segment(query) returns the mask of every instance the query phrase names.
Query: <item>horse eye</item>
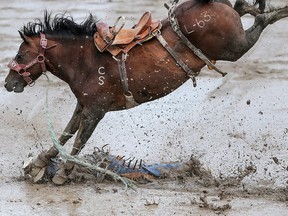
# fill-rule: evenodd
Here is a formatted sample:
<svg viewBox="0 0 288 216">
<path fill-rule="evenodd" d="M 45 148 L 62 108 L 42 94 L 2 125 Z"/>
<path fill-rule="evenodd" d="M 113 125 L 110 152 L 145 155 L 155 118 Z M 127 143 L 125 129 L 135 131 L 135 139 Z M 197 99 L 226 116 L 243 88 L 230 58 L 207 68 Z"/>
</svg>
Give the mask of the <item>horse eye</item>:
<svg viewBox="0 0 288 216">
<path fill-rule="evenodd" d="M 17 60 L 15 61 L 20 60 L 23 58 L 23 55 L 18 53 L 15 58 Z"/>
</svg>

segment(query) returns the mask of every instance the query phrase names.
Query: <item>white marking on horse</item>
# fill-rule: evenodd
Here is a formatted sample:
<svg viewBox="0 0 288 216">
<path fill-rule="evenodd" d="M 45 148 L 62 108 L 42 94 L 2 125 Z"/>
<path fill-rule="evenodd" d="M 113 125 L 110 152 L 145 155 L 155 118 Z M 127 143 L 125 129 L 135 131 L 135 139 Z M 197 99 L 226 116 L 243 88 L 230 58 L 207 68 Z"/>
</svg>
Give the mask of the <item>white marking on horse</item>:
<svg viewBox="0 0 288 216">
<path fill-rule="evenodd" d="M 192 29 L 189 30 L 185 24 L 184 27 L 187 34 L 191 34 L 192 33 L 196 30 L 195 28 L 199 27 L 200 29 L 204 28 L 209 21 L 211 21 L 212 18 L 211 15 L 208 14 L 208 11 L 205 11 L 200 14 L 200 18 L 196 18 L 194 21 L 196 22 L 192 25 Z"/>
<path fill-rule="evenodd" d="M 212 18 L 211 15 L 210 16 L 206 10 L 205 12 L 201 13 L 202 15 L 204 13 L 204 18 L 202 19 L 206 22 L 209 22 L 211 19 Z"/>
<path fill-rule="evenodd" d="M 99 67 L 98 72 L 99 76 L 100 75 L 98 79 L 99 80 L 98 84 L 100 85 L 104 85 L 104 81 L 105 79 L 104 74 L 105 76 L 105 70 L 104 72 L 105 67 Z"/>
</svg>

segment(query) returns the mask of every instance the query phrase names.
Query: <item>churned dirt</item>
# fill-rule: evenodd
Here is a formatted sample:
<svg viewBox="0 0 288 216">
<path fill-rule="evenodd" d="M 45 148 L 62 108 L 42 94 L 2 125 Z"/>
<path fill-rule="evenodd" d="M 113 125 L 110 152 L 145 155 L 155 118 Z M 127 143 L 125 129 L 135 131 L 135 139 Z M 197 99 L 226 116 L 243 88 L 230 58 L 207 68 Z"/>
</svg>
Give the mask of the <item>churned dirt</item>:
<svg viewBox="0 0 288 216">
<path fill-rule="evenodd" d="M 44 113 L 47 82 L 46 77 L 41 77 L 32 88 L 27 87 L 22 94 L 8 93 L 3 86 L 5 77 L 8 71 L 6 65 L 15 54 L 21 41 L 17 31 L 26 23 L 42 16 L 44 8 L 56 12 L 67 11 L 77 20 L 81 21 L 91 12 L 113 24 L 118 15 L 125 15 L 130 20 L 137 20 L 143 11 L 150 9 L 156 18 L 166 17 L 164 1 L 142 1 L 128 2 L 120 0 L 104 1 L 75 0 L 72 4 L 69 0 L 57 1 L 53 0 L 41 1 L 29 0 L 24 2 L 17 0 L 7 2 L 0 2 L 0 72 L 0 143 L 1 147 L 0 168 L 0 215 L 234 215 L 288 215 L 288 93 L 288 40 L 288 19 L 284 19 L 267 28 L 256 45 L 238 62 L 219 62 L 218 66 L 228 74 L 224 79 L 214 72 L 204 69 L 198 79 L 198 88 L 193 88 L 190 80 L 166 98 L 125 111 L 108 113 L 100 124 L 81 155 L 89 154 L 97 147 L 109 144 L 111 154 L 143 159 L 147 164 L 177 161 L 189 161 L 191 156 L 200 161 L 203 172 L 176 174 L 169 178 L 157 179 L 149 183 L 137 185 L 137 190 L 125 189 L 121 183 L 106 180 L 100 183 L 92 181 L 78 183 L 72 182 L 59 188 L 51 183 L 34 184 L 26 180 L 23 175 L 22 164 L 31 156 L 36 157 L 40 152 L 47 149 L 52 145 L 47 126 L 47 120 Z M 51 84 L 49 88 L 49 110 L 56 133 L 60 135 L 75 107 L 75 100 L 66 84 L 48 74 Z M 278 6 L 288 5 L 288 1 L 276 0 L 268 3 Z M 252 17 L 246 16 L 243 21 L 245 27 L 253 23 Z M 67 150 L 71 149 L 72 140 L 67 146 Z"/>
</svg>

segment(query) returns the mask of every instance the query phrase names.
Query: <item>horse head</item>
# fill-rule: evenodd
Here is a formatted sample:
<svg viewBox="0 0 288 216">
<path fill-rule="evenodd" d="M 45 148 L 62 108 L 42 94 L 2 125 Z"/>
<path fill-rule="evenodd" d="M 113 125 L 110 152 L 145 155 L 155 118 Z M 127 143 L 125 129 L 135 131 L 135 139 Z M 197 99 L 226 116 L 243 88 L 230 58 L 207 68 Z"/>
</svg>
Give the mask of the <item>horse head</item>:
<svg viewBox="0 0 288 216">
<path fill-rule="evenodd" d="M 24 91 L 24 87 L 28 85 L 30 86 L 34 85 L 35 80 L 37 80 L 42 74 L 42 73 L 46 72 L 46 61 L 44 56 L 45 50 L 49 48 L 47 48 L 47 41 L 44 34 L 40 33 L 41 39 L 40 37 L 40 46 L 36 45 L 36 41 L 39 41 L 36 37 L 30 37 L 19 31 L 19 33 L 23 41 L 19 48 L 18 52 L 15 57 L 8 65 L 10 70 L 5 80 L 5 87 L 9 92 L 13 91 L 19 93 Z"/>
</svg>

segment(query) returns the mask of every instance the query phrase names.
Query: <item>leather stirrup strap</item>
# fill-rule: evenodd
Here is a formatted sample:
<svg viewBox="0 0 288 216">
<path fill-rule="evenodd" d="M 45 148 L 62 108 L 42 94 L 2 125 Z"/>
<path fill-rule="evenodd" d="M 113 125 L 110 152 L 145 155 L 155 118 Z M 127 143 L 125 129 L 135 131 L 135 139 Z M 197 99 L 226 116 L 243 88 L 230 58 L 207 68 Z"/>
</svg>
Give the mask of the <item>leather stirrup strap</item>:
<svg viewBox="0 0 288 216">
<path fill-rule="evenodd" d="M 122 52 L 121 59 L 117 59 L 119 60 L 118 63 L 118 67 L 120 74 L 121 83 L 124 91 L 124 95 L 125 94 L 129 92 L 128 85 L 128 81 L 126 67 L 125 63 L 127 55 L 123 53 Z"/>
<path fill-rule="evenodd" d="M 127 73 L 125 62 L 127 57 L 127 54 L 122 53 L 120 60 L 115 57 L 113 57 L 117 62 L 118 63 L 118 67 L 120 75 L 120 78 L 123 90 L 123 93 L 125 97 L 126 103 L 126 109 L 128 109 L 136 106 L 139 105 L 135 100 L 133 95 L 131 91 L 129 91 L 129 87 Z"/>
</svg>

